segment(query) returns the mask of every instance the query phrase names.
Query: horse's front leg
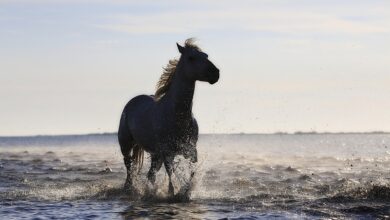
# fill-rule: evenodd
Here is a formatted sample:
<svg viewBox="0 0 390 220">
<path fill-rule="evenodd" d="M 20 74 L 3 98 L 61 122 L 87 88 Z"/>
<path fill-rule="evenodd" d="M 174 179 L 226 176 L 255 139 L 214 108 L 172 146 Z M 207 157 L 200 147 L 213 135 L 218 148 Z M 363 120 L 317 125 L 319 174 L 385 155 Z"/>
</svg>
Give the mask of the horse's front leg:
<svg viewBox="0 0 390 220">
<path fill-rule="evenodd" d="M 174 195 L 174 188 L 172 182 L 173 165 L 173 159 L 175 158 L 171 157 L 169 157 L 164 161 L 164 165 L 168 175 L 169 179 L 169 183 L 168 194 L 173 197 Z"/>
<path fill-rule="evenodd" d="M 148 179 L 152 184 L 153 185 L 155 184 L 156 176 L 156 174 L 160 169 L 162 165 L 162 159 L 156 155 L 152 155 L 151 160 L 151 165 L 150 170 L 149 170 L 147 175 Z"/>
</svg>

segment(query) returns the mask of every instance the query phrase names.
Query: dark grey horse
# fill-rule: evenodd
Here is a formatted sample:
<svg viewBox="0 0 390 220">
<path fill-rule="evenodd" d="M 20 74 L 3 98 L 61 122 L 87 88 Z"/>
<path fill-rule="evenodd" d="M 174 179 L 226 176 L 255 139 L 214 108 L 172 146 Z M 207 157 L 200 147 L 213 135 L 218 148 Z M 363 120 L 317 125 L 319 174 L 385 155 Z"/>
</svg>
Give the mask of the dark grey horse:
<svg viewBox="0 0 390 220">
<path fill-rule="evenodd" d="M 130 100 L 125 107 L 121 116 L 118 134 L 118 138 L 122 153 L 124 157 L 124 163 L 127 169 L 127 176 L 125 188 L 132 187 L 132 174 L 131 170 L 133 165 L 142 166 L 143 156 L 143 151 L 148 152 L 151 156 L 151 166 L 147 176 L 149 181 L 153 184 L 155 183 L 156 173 L 161 167 L 163 162 L 169 177 L 169 195 L 174 196 L 174 190 L 171 179 L 173 168 L 173 161 L 176 155 L 182 155 L 193 163 L 197 163 L 197 154 L 196 145 L 198 138 L 198 126 L 196 121 L 192 114 L 192 103 L 196 81 L 204 81 L 213 84 L 217 82 L 219 78 L 219 70 L 213 63 L 208 60 L 208 55 L 200 50 L 200 48 L 194 44 L 192 39 L 187 39 L 184 47 L 177 44 L 178 49 L 181 54 L 180 60 L 170 60 L 157 85 L 157 90 L 154 96 L 142 95 L 136 97 Z"/>
</svg>

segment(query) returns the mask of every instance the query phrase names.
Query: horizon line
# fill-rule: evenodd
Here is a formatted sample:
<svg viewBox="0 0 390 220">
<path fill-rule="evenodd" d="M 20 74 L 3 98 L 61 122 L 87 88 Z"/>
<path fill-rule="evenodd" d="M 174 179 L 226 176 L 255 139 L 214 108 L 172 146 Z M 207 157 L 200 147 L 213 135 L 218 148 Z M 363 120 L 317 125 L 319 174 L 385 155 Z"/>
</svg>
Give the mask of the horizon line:
<svg viewBox="0 0 390 220">
<path fill-rule="evenodd" d="M 199 135 L 297 135 L 314 134 L 312 135 L 319 134 L 390 134 L 390 131 L 379 131 L 381 130 L 375 131 L 376 130 L 372 131 L 301 131 L 287 132 L 283 131 L 271 132 L 245 132 L 223 133 L 218 133 L 220 132 L 212 133 L 199 133 Z M 1 138 L 34 137 L 48 137 L 71 136 L 80 136 L 103 135 L 115 135 L 118 133 L 116 132 L 97 132 L 95 133 L 90 133 L 68 134 L 48 134 L 26 135 L 0 135 L 0 139 Z"/>
</svg>

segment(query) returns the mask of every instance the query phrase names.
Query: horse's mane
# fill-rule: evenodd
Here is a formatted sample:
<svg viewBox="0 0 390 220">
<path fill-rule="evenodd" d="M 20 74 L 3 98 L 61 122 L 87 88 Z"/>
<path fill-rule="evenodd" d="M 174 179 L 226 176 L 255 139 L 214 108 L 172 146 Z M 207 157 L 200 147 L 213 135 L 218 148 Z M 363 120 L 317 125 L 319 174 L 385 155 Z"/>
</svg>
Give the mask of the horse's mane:
<svg viewBox="0 0 390 220">
<path fill-rule="evenodd" d="M 174 73 L 176 72 L 177 64 L 178 66 L 179 60 L 177 59 L 170 59 L 168 63 L 163 69 L 163 73 L 157 83 L 156 87 L 156 91 L 154 96 L 155 100 L 158 100 L 162 98 L 167 92 L 168 91 L 172 81 Z M 201 50 L 195 43 L 195 39 L 194 38 L 190 38 L 185 41 L 185 48 L 190 48 L 194 49 L 198 51 L 202 51 Z"/>
</svg>

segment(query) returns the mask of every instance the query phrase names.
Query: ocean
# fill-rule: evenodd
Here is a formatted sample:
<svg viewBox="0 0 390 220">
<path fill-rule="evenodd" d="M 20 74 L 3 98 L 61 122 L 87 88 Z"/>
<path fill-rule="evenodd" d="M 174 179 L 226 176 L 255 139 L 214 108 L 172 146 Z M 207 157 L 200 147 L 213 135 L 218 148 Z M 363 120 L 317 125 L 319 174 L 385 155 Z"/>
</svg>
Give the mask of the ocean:
<svg viewBox="0 0 390 220">
<path fill-rule="evenodd" d="M 367 219 L 390 218 L 390 134 L 373 133 L 369 134 L 210 134 L 200 135 L 198 146 L 198 163 L 193 167 L 182 157 L 177 157 L 175 173 L 173 177 L 175 190 L 179 192 L 182 187 L 191 186 L 189 200 L 174 199 L 167 196 L 168 178 L 163 167 L 158 173 L 156 186 L 151 186 L 146 179 L 146 173 L 150 165 L 149 157 L 145 153 L 145 162 L 134 183 L 141 193 L 137 196 L 128 194 L 123 188 L 126 175 L 124 165 L 115 134 L 68 135 L 64 136 L 0 137 L 0 219 L 250 219 L 306 219 L 357 218 Z M 192 170 L 196 172 L 194 178 L 189 180 L 188 174 Z"/>
</svg>

